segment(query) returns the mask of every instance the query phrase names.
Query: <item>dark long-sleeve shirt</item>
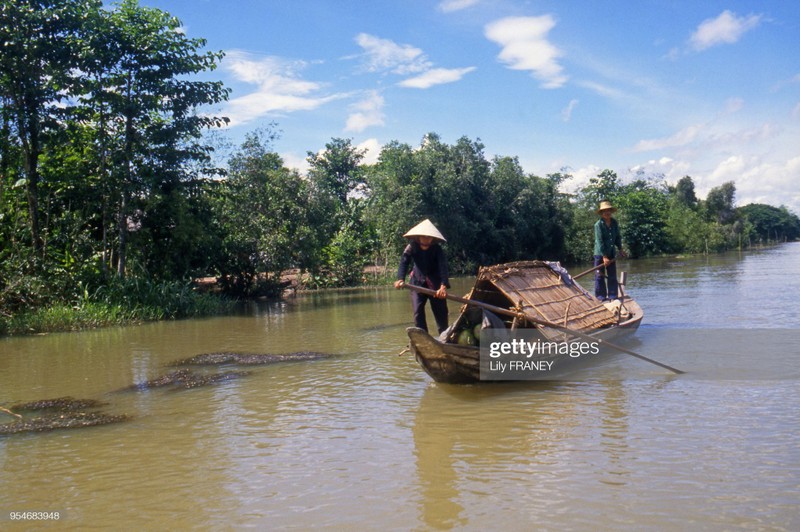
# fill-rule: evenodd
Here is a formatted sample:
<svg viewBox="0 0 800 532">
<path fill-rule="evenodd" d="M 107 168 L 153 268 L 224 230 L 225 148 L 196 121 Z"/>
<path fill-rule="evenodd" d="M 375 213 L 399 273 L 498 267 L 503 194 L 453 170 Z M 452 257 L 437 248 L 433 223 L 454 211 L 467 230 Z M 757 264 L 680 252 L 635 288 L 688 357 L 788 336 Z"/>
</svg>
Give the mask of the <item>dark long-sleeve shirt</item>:
<svg viewBox="0 0 800 532">
<path fill-rule="evenodd" d="M 602 218 L 596 222 L 594 226 L 595 243 L 594 244 L 594 255 L 607 257 L 612 259 L 615 258 L 616 250 L 622 248 L 621 235 L 619 225 L 616 219 L 612 218 L 610 227 L 605 222 Z"/>
<path fill-rule="evenodd" d="M 441 285 L 450 288 L 446 255 L 440 245 L 432 244 L 427 250 L 423 250 L 414 242 L 406 246 L 401 257 L 397 275 L 398 280 L 404 280 L 411 268 L 411 274 L 409 283 L 416 286 L 426 287 L 433 290 L 438 290 Z"/>
</svg>

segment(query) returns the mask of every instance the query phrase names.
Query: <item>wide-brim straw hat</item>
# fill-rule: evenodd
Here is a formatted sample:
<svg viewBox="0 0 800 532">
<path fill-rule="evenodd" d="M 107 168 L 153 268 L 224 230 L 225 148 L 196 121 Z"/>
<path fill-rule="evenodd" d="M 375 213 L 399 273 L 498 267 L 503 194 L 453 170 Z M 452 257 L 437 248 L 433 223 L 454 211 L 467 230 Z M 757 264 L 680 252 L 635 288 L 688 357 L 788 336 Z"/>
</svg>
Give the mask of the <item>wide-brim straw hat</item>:
<svg viewBox="0 0 800 532">
<path fill-rule="evenodd" d="M 605 201 L 601 201 L 599 207 L 596 212 L 598 214 L 605 210 L 610 210 L 612 213 L 617 212 L 617 208 L 612 205 L 611 202 L 604 200 Z"/>
<path fill-rule="evenodd" d="M 434 225 L 429 219 L 425 219 L 405 233 L 403 236 L 407 238 L 411 238 L 421 236 L 428 236 L 446 243 L 446 240 L 439 230 Z"/>
</svg>

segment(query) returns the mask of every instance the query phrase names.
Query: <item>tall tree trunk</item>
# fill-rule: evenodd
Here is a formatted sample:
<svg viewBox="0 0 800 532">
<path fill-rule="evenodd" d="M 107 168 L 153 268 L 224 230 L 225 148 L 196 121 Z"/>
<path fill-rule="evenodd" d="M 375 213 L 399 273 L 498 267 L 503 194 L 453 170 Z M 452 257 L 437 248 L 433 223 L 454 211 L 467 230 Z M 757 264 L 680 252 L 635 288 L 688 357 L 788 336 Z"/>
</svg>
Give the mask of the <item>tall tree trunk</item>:
<svg viewBox="0 0 800 532">
<path fill-rule="evenodd" d="M 39 216 L 38 193 L 39 176 L 38 167 L 38 159 L 40 152 L 39 129 L 39 114 L 35 103 L 26 101 L 30 98 L 25 97 L 25 105 L 20 107 L 27 108 L 26 112 L 20 113 L 18 121 L 19 134 L 23 148 L 24 160 L 24 170 L 27 183 L 26 189 L 33 255 L 38 258 L 43 257 L 43 248 L 40 231 Z"/>
<path fill-rule="evenodd" d="M 135 131 L 133 122 L 134 118 L 134 111 L 129 107 L 126 111 L 125 129 L 124 160 L 124 181 L 121 186 L 122 194 L 119 217 L 119 247 L 117 273 L 119 277 L 124 277 L 127 258 L 126 251 L 128 236 L 128 212 L 130 200 L 130 191 L 132 187 L 133 167 L 133 148 Z M 127 85 L 127 96 L 128 102 L 131 102 L 132 96 L 132 80 L 129 73 Z"/>
<path fill-rule="evenodd" d="M 119 240 L 118 246 L 119 248 L 118 254 L 117 271 L 117 275 L 121 278 L 125 276 L 126 258 L 126 251 L 128 232 L 128 219 L 127 212 L 129 200 L 127 191 L 123 191 L 120 205 L 118 231 L 119 230 L 118 240 Z"/>
<path fill-rule="evenodd" d="M 108 277 L 109 269 L 108 227 L 109 219 L 109 208 L 110 194 L 108 193 L 110 176 L 108 176 L 107 153 L 107 141 L 106 118 L 105 109 L 102 101 L 99 106 L 100 122 L 100 128 L 98 132 L 100 140 L 100 164 L 101 196 L 102 205 L 101 210 L 101 220 L 102 238 L 101 269 L 104 278 Z"/>
<path fill-rule="evenodd" d="M 25 166 L 27 181 L 27 185 L 26 189 L 33 251 L 35 256 L 41 258 L 43 254 L 43 247 L 40 233 L 38 195 L 38 153 L 28 153 L 25 157 L 26 161 Z"/>
<path fill-rule="evenodd" d="M 0 100 L 0 111 L 2 114 L 2 125 L 0 125 L 0 199 L 3 195 L 3 190 L 6 185 L 10 165 L 9 161 L 10 155 L 10 144 L 11 132 L 10 117 L 6 111 L 7 103 L 6 97 Z"/>
</svg>

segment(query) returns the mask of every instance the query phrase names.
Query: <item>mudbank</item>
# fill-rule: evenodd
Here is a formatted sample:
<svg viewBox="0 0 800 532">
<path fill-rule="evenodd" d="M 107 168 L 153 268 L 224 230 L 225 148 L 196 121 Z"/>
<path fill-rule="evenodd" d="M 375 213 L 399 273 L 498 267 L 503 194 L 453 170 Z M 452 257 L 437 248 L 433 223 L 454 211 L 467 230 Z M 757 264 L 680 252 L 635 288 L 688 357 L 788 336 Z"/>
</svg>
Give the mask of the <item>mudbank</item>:
<svg viewBox="0 0 800 532">
<path fill-rule="evenodd" d="M 44 432 L 59 429 L 65 429 L 82 428 L 116 423 L 129 420 L 131 416 L 85 411 L 108 405 L 106 403 L 89 399 L 74 399 L 70 397 L 53 398 L 17 404 L 8 409 L 3 408 L 2 412 L 15 417 L 16 421 L 0 425 L 0 436 L 23 433 Z"/>
<path fill-rule="evenodd" d="M 52 398 L 16 404 L 9 408 L 0 407 L 0 415 L 12 416 L 16 421 L 0 424 L 0 436 L 21 433 L 43 432 L 58 429 L 82 428 L 126 421 L 133 417 L 123 414 L 110 414 L 100 411 L 93 411 L 109 405 L 108 403 L 91 399 L 75 399 L 71 397 Z M 193 357 L 173 362 L 169 366 L 216 366 L 227 365 L 254 366 L 285 362 L 317 360 L 332 357 L 336 355 L 316 352 L 297 352 L 282 354 L 268 354 L 225 352 L 198 354 Z M 250 375 L 251 371 L 232 371 L 200 373 L 184 368 L 180 368 L 153 379 L 131 385 L 116 391 L 143 391 L 164 388 L 171 390 L 183 390 L 224 383 Z"/>
<path fill-rule="evenodd" d="M 282 362 L 315 360 L 332 357 L 336 355 L 317 352 L 297 352 L 282 354 L 264 354 L 248 353 L 226 352 L 215 352 L 211 353 L 200 354 L 190 358 L 176 361 L 170 364 L 172 366 L 203 366 L 233 364 L 249 366 L 256 365 L 263 365 Z"/>
<path fill-rule="evenodd" d="M 189 389 L 226 382 L 250 375 L 250 372 L 242 371 L 236 371 L 208 374 L 199 374 L 185 369 L 181 369 L 144 382 L 135 384 L 125 388 L 119 391 L 142 391 L 151 389 L 168 387 L 174 389 Z"/>
</svg>

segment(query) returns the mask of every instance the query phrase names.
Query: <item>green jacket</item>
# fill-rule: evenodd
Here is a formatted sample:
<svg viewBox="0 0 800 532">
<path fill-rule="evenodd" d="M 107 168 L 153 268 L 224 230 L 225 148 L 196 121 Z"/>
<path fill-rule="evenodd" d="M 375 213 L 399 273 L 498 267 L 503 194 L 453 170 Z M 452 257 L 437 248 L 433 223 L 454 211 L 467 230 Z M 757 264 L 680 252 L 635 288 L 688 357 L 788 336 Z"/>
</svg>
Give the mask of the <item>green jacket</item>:
<svg viewBox="0 0 800 532">
<path fill-rule="evenodd" d="M 615 258 L 616 250 L 622 248 L 621 235 L 619 225 L 616 219 L 612 218 L 610 227 L 606 225 L 603 219 L 598 220 L 594 226 L 594 233 L 595 237 L 594 248 L 594 255 L 607 257 L 612 259 Z"/>
</svg>

